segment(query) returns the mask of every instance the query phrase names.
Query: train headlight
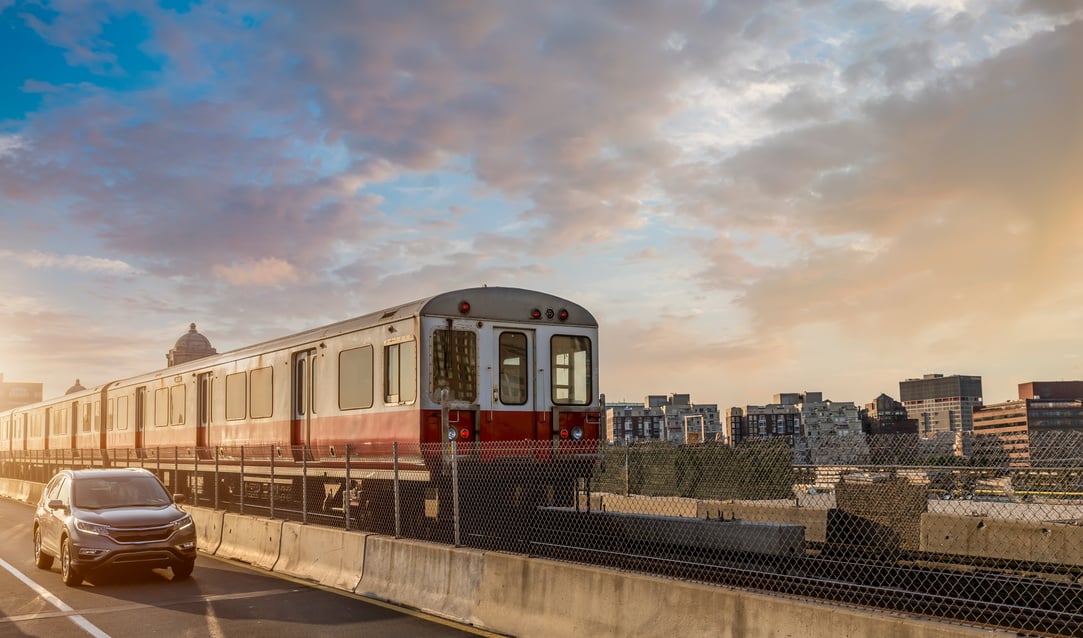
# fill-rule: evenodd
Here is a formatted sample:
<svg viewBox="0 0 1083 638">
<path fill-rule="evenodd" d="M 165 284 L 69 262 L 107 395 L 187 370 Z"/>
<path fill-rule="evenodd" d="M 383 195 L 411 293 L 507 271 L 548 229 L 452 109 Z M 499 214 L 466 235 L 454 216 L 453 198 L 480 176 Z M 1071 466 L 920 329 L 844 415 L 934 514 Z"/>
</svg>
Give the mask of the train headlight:
<svg viewBox="0 0 1083 638">
<path fill-rule="evenodd" d="M 453 428 L 449 428 L 447 432 L 447 437 L 449 441 L 454 441 L 457 437 L 457 431 Z"/>
<path fill-rule="evenodd" d="M 572 438 L 577 441 L 582 440 L 584 433 L 582 426 L 576 426 L 572 428 L 571 433 Z"/>
</svg>

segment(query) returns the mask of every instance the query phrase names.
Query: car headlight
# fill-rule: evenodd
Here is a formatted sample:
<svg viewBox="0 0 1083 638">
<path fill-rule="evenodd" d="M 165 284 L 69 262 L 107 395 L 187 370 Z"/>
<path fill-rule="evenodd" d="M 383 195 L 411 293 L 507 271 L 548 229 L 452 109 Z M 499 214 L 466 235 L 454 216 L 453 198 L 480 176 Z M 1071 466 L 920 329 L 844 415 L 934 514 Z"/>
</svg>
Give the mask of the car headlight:
<svg viewBox="0 0 1083 638">
<path fill-rule="evenodd" d="M 190 515 L 185 515 L 183 518 L 179 519 L 173 523 L 173 527 L 174 531 L 180 531 L 192 526 L 194 524 L 193 520 Z"/>
<path fill-rule="evenodd" d="M 79 519 L 75 519 L 75 528 L 81 532 L 97 535 L 108 535 L 109 531 L 109 528 L 103 525 L 91 523 Z"/>
</svg>

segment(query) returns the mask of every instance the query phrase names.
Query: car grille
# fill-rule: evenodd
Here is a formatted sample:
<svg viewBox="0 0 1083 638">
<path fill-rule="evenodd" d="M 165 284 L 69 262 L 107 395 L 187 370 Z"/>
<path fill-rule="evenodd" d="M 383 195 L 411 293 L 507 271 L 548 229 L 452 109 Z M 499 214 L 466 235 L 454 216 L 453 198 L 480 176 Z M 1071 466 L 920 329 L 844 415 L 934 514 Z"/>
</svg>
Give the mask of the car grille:
<svg viewBox="0 0 1083 638">
<path fill-rule="evenodd" d="M 125 544 L 130 544 L 147 543 L 166 540 L 173 534 L 173 523 L 161 526 L 134 528 L 110 528 L 109 536 L 118 543 Z"/>
</svg>

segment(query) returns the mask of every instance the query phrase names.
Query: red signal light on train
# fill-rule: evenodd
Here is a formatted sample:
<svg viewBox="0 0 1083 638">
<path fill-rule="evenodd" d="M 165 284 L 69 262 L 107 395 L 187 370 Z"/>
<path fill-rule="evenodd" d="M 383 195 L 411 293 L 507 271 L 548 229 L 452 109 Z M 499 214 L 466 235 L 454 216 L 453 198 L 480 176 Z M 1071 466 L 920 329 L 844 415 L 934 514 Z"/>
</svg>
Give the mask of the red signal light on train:
<svg viewBox="0 0 1083 638">
<path fill-rule="evenodd" d="M 466 301 L 461 301 L 458 307 L 460 314 L 468 314 L 471 309 L 470 303 Z"/>
<path fill-rule="evenodd" d="M 567 428 L 562 428 L 560 432 L 560 438 L 563 439 L 568 439 L 569 437 L 569 432 Z"/>
<path fill-rule="evenodd" d="M 558 317 L 560 321 L 566 321 L 569 317 L 569 312 L 565 309 L 561 309 L 558 314 Z"/>
<path fill-rule="evenodd" d="M 542 314 L 540 310 L 540 309 L 535 308 L 533 309 L 532 309 L 530 314 L 531 318 L 536 320 L 541 318 Z"/>
<path fill-rule="evenodd" d="M 460 432 L 460 438 L 464 440 L 469 439 L 471 433 L 469 429 L 467 428 L 462 428 Z"/>
</svg>

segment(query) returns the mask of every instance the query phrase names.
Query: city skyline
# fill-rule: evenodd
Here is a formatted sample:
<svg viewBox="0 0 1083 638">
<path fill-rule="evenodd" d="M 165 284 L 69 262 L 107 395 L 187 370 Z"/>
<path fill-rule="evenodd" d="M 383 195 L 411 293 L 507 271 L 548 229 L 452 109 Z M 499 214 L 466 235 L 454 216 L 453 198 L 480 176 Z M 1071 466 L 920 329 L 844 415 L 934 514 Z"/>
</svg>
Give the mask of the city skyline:
<svg viewBox="0 0 1083 638">
<path fill-rule="evenodd" d="M 897 397 L 899 381 L 934 373 L 982 376 L 986 404 L 1015 398 L 1018 383 L 1083 378 L 1083 190 L 1076 184 L 1083 161 L 1083 86 L 1074 62 L 1083 58 L 1083 7 L 1071 1 L 972 0 L 578 3 L 380 3 L 318 4 L 0 0 L 0 54 L 19 63 L 0 67 L 0 370 L 10 382 L 43 382 L 46 398 L 59 395 L 78 378 L 87 386 L 164 367 L 164 355 L 193 321 L 220 353 L 448 290 L 489 284 L 537 289 L 571 299 L 592 311 L 600 323 L 601 390 L 612 402 L 677 391 L 725 407 L 767 402 L 775 393 L 819 391 L 828 399 L 866 404 L 882 392 Z"/>
</svg>

